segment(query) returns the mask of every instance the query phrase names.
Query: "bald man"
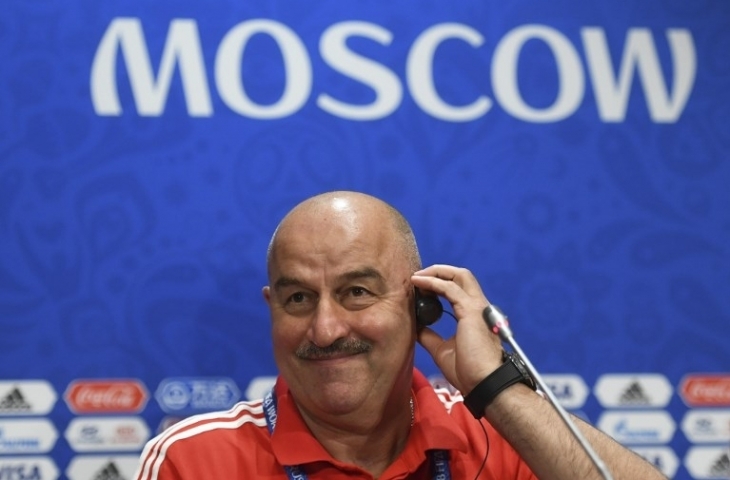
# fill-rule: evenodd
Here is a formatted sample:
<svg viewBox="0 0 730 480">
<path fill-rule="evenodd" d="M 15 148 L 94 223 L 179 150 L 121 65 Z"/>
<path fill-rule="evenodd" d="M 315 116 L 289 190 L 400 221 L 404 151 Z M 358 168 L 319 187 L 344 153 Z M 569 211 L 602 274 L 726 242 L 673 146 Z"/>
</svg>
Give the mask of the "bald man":
<svg viewBox="0 0 730 480">
<path fill-rule="evenodd" d="M 482 319 L 482 312 L 489 304 L 474 276 L 466 269 L 437 264 L 422 270 L 412 229 L 400 213 L 379 199 L 357 192 L 331 192 L 308 199 L 294 208 L 280 223 L 271 240 L 268 253 L 268 285 L 262 291 L 271 313 L 271 328 L 275 359 L 280 372 L 275 388 L 262 400 L 238 403 L 231 411 L 195 416 L 177 424 L 146 444 L 136 479 L 353 479 L 581 479 L 602 478 L 547 401 L 534 391 L 530 378 L 517 378 L 507 387 L 483 396 L 483 387 L 503 377 L 513 362 Z M 617 479 L 664 479 L 650 464 L 582 421 L 579 426 Z M 446 340 L 429 328 L 416 328 L 414 301 L 416 288 L 437 293 L 449 302 L 456 318 L 456 333 Z M 417 341 L 428 351 L 447 380 L 468 398 L 466 406 L 460 395 L 434 390 L 414 365 L 414 352 Z"/>
</svg>

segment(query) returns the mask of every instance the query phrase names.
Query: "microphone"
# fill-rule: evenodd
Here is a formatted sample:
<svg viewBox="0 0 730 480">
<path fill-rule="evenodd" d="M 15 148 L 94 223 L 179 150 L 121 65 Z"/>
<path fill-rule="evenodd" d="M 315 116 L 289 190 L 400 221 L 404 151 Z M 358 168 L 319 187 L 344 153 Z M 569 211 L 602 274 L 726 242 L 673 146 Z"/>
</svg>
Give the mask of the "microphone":
<svg viewBox="0 0 730 480">
<path fill-rule="evenodd" d="M 588 442 L 557 399 L 550 388 L 546 385 L 542 378 L 522 350 L 512 334 L 507 317 L 494 305 L 489 305 L 483 310 L 482 315 L 487 324 L 493 333 L 499 336 L 501 340 L 508 343 L 514 351 L 519 355 L 528 371 L 532 376 L 539 388 L 544 392 L 551 404 L 574 436 L 604 479 L 609 480 L 614 480 L 605 464 Z"/>
</svg>

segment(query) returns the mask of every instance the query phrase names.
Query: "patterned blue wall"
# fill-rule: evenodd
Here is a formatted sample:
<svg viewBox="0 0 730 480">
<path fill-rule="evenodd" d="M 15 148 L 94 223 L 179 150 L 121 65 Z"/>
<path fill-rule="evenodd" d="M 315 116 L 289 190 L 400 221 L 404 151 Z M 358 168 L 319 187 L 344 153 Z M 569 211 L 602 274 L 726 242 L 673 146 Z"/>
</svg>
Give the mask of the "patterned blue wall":
<svg viewBox="0 0 730 480">
<path fill-rule="evenodd" d="M 415 228 L 425 263 L 448 263 L 469 267 L 481 280 L 487 295 L 511 317 L 516 336 L 536 366 L 545 373 L 576 373 L 591 387 L 605 373 L 660 373 L 675 391 L 666 406 L 678 427 L 668 444 L 679 459 L 674 478 L 730 478 L 727 453 L 711 460 L 714 474 L 692 475 L 682 460 L 693 445 L 679 425 L 688 409 L 677 391 L 684 375 L 695 373 L 729 373 L 730 239 L 730 6 L 727 0 L 616 2 L 357 1 L 111 1 L 8 0 L 0 18 L 0 380 L 48 380 L 60 399 L 46 416 L 59 432 L 50 456 L 62 479 L 76 451 L 62 434 L 76 416 L 60 397 L 76 379 L 140 379 L 151 397 L 140 415 L 154 432 L 165 414 L 153 395 L 161 381 L 171 377 L 229 377 L 243 393 L 253 378 L 276 374 L 269 343 L 268 314 L 260 292 L 265 282 L 265 247 L 274 228 L 288 208 L 309 195 L 333 189 L 354 189 L 380 196 L 402 210 Z M 580 412 L 596 423 L 605 407 L 591 394 Z M 438 373 L 423 351 L 418 353 L 418 365 L 428 374 Z M 337 25 L 349 31 L 345 47 L 338 52 Z M 368 118 L 344 118 L 331 104 Z M 720 446 L 726 453 L 730 432 L 720 433 Z M 427 39 L 442 36 L 429 57 Z M 453 326 L 442 320 L 437 329 L 447 334 Z"/>
</svg>

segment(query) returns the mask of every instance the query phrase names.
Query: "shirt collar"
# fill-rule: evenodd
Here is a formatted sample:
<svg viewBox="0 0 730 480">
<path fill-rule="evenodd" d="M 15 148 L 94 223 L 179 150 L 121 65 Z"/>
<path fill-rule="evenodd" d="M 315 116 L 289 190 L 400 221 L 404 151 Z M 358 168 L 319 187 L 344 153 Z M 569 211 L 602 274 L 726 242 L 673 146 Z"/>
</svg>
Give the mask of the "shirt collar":
<svg viewBox="0 0 730 480">
<path fill-rule="evenodd" d="M 400 457 L 411 457 L 409 463 L 425 457 L 426 450 L 458 450 L 466 453 L 468 446 L 466 437 L 456 424 L 426 378 L 418 370 L 414 368 L 412 388 L 414 401 L 414 422 L 404 451 Z M 326 461 L 330 463 L 340 465 L 322 446 L 312 435 L 300 414 L 284 378 L 278 377 L 275 387 L 277 402 L 277 425 L 271 441 L 273 453 L 281 465 L 299 465 L 319 461 Z"/>
</svg>

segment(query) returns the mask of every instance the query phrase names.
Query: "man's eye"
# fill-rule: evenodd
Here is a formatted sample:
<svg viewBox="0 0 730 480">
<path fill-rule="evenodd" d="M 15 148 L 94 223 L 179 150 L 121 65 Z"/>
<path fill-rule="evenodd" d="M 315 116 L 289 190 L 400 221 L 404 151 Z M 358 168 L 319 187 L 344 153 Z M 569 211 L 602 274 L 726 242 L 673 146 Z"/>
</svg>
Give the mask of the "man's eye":
<svg viewBox="0 0 730 480">
<path fill-rule="evenodd" d="M 361 287 L 353 287 L 351 290 L 351 294 L 356 297 L 365 295 L 368 293 L 367 290 Z"/>
<path fill-rule="evenodd" d="M 377 296 L 372 292 L 366 288 L 359 286 L 353 286 L 346 289 L 341 293 L 340 300 L 342 305 L 349 310 L 360 310 L 368 307 L 377 301 Z"/>
<path fill-rule="evenodd" d="M 304 294 L 301 292 L 296 292 L 289 297 L 288 302 L 295 303 L 300 303 L 304 302 L 306 298 Z"/>
<path fill-rule="evenodd" d="M 282 306 L 284 310 L 289 314 L 298 316 L 308 314 L 316 304 L 317 301 L 316 296 L 311 293 L 305 292 L 295 292 L 285 298 L 285 300 Z"/>
<path fill-rule="evenodd" d="M 345 296 L 353 299 L 362 300 L 373 298 L 374 296 L 373 292 L 372 292 L 366 288 L 359 286 L 353 286 L 346 290 Z"/>
</svg>

